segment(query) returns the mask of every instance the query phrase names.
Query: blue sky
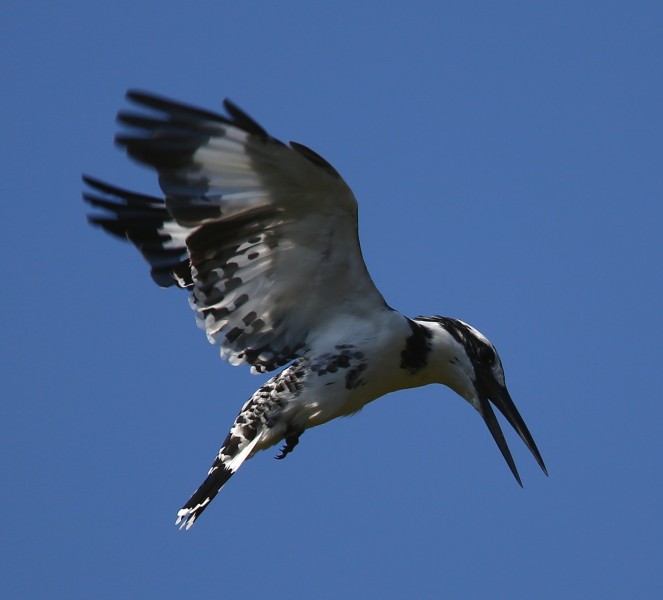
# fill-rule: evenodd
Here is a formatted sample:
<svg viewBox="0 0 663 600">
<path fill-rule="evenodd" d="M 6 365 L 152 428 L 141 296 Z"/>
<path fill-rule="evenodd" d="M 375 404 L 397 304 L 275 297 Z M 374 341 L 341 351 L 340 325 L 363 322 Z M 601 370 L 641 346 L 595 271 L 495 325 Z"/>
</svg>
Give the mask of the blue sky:
<svg viewBox="0 0 663 600">
<path fill-rule="evenodd" d="M 2 598 L 169 598 L 268 595 L 274 598 L 659 598 L 663 531 L 661 359 L 663 139 L 663 6 L 657 2 L 413 2 L 389 6 L 379 2 L 197 2 L 29 3 L 10 0 L 0 7 L 0 60 L 2 124 L 3 268 L 0 426 L 3 529 L 0 545 Z M 500 350 L 510 389 L 549 467 L 547 479 L 512 431 L 506 433 L 526 487 L 518 488 L 478 414 L 449 390 L 438 386 L 393 394 L 367 407 L 361 414 L 306 433 L 295 453 L 278 463 L 267 452 L 248 462 L 189 533 L 176 530 L 175 513 L 202 479 L 238 409 L 262 379 L 223 363 L 195 325 L 184 294 L 155 287 L 139 254 L 86 225 L 80 178 L 82 171 L 149 194 L 157 191 L 155 178 L 113 147 L 114 117 L 129 86 L 143 88 L 215 109 L 227 95 L 278 137 L 308 144 L 332 163 L 352 187 L 360 203 L 360 232 L 367 265 L 390 304 L 407 314 L 443 314 L 467 320 L 487 334 Z"/>
</svg>

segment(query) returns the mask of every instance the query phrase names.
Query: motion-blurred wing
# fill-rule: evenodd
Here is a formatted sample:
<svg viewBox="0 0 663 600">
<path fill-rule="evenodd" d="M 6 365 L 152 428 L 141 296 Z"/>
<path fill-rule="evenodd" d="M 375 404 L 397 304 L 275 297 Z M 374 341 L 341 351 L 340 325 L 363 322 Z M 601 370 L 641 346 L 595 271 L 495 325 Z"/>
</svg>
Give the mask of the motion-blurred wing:
<svg viewBox="0 0 663 600">
<path fill-rule="evenodd" d="M 92 222 L 134 243 L 150 263 L 154 280 L 162 286 L 173 285 L 190 288 L 198 320 L 211 342 L 221 346 L 221 355 L 233 364 L 249 363 L 258 371 L 271 370 L 304 353 L 313 339 L 338 319 L 351 315 L 361 318 L 384 306 L 384 300 L 373 284 L 363 261 L 357 234 L 357 205 L 351 190 L 332 166 L 311 150 L 295 142 L 285 146 L 227 100 L 224 104 L 229 116 L 212 113 L 133 90 L 127 97 L 142 108 L 141 112 L 122 111 L 117 118 L 127 129 L 115 139 L 132 158 L 155 169 L 166 200 L 132 193 L 87 177 L 86 182 L 97 192 L 85 194 L 90 203 L 110 213 L 91 217 Z"/>
</svg>

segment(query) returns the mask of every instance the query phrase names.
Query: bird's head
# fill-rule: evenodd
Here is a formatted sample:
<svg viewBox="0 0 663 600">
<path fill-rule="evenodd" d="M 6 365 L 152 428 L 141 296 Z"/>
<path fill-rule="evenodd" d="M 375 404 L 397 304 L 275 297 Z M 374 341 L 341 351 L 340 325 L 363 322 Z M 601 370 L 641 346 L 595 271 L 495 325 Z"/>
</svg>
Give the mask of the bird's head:
<svg viewBox="0 0 663 600">
<path fill-rule="evenodd" d="M 469 402 L 481 415 L 518 483 L 523 486 L 513 459 L 491 404 L 497 408 L 512 426 L 529 449 L 546 476 L 547 470 L 537 447 L 529 431 L 511 398 L 506 386 L 503 367 L 497 351 L 491 342 L 476 329 L 459 320 L 447 317 L 436 316 L 434 317 L 419 317 L 414 321 L 426 327 L 431 334 L 433 346 L 440 346 L 440 351 L 435 353 L 438 361 L 443 361 L 438 370 L 444 373 L 444 383 Z"/>
</svg>

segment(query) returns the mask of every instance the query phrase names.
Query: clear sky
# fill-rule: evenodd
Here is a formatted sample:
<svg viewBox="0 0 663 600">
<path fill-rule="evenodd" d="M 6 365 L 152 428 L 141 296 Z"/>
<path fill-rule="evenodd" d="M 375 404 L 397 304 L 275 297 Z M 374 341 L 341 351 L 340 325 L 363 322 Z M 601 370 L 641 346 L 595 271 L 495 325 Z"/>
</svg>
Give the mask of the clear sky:
<svg viewBox="0 0 663 600">
<path fill-rule="evenodd" d="M 659 2 L 253 2 L 5 2 L 0 9 L 0 77 L 3 256 L 0 430 L 3 528 L 0 537 L 0 598 L 415 598 L 663 598 L 662 372 L 663 4 Z M 279 138 L 308 144 L 332 163 L 352 187 L 360 204 L 360 232 L 367 266 L 390 304 L 408 315 L 441 314 L 463 318 L 487 334 L 500 350 L 510 390 L 550 469 L 547 479 L 512 430 L 506 433 L 526 487 L 519 489 L 479 416 L 453 392 L 440 386 L 396 393 L 370 405 L 360 414 L 305 433 L 295 452 L 280 463 L 266 452 L 247 463 L 188 534 L 174 528 L 175 513 L 202 479 L 238 409 L 263 379 L 224 364 L 196 327 L 184 293 L 155 287 L 139 254 L 86 224 L 80 177 L 82 171 L 142 192 L 157 193 L 156 179 L 113 147 L 114 118 L 128 87 L 142 88 L 215 109 L 227 95 Z"/>
</svg>

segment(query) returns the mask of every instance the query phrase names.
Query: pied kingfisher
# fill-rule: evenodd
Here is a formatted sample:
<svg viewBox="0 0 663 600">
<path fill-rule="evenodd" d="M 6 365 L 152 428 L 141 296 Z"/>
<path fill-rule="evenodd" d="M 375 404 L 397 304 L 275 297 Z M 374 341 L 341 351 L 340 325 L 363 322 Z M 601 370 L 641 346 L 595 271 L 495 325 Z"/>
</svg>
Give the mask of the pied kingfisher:
<svg viewBox="0 0 663 600">
<path fill-rule="evenodd" d="M 245 460 L 284 440 L 278 460 L 294 450 L 304 430 L 359 411 L 364 405 L 392 391 L 436 383 L 445 384 L 471 404 L 483 418 L 519 485 L 523 485 L 490 402 L 500 411 L 522 439 L 546 475 L 546 467 L 534 441 L 507 390 L 502 364 L 494 346 L 483 334 L 461 320 L 440 316 L 408 318 L 388 306 L 372 281 L 363 260 L 357 233 L 357 203 L 348 185 L 326 160 L 300 143 L 282 144 L 230 101 L 224 101 L 226 116 L 138 91 L 128 91 L 127 98 L 142 110 L 120 112 L 117 119 L 125 128 L 115 139 L 131 158 L 156 170 L 164 198 L 134 193 L 85 176 L 84 181 L 93 190 L 83 194 L 86 201 L 105 212 L 89 216 L 90 223 L 134 244 L 149 263 L 154 281 L 162 287 L 174 286 L 190 290 L 190 303 L 210 342 L 220 347 L 221 356 L 233 365 L 248 364 L 256 374 L 289 365 L 259 388 L 242 407 L 203 482 L 177 514 L 177 524 L 188 529 Z"/>
</svg>

